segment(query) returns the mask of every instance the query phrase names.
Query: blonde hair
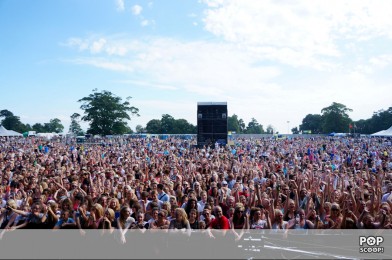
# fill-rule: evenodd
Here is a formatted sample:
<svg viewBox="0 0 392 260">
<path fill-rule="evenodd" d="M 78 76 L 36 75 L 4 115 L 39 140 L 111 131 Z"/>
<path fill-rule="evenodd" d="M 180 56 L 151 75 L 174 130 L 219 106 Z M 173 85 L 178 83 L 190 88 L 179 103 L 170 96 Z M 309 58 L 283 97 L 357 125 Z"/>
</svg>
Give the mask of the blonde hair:
<svg viewBox="0 0 392 260">
<path fill-rule="evenodd" d="M 14 209 L 17 209 L 17 204 L 15 200 L 11 199 L 10 198 L 7 202 L 8 206 Z"/>
<path fill-rule="evenodd" d="M 182 208 L 176 208 L 175 210 L 175 214 L 178 215 L 182 216 L 182 222 L 184 223 L 188 222 L 187 214 L 186 213 L 184 209 Z"/>
<path fill-rule="evenodd" d="M 327 206 L 330 210 L 332 206 L 332 203 L 329 202 L 325 202 L 324 205 L 325 206 Z"/>
<path fill-rule="evenodd" d="M 98 218 L 99 218 L 103 216 L 104 214 L 104 210 L 101 204 L 97 203 L 95 203 L 92 207 L 92 209 L 95 209 L 98 213 L 97 219 Z"/>
<path fill-rule="evenodd" d="M 52 209 L 52 210 L 58 207 L 58 205 L 55 201 L 51 200 L 47 202 L 49 203 L 48 204 Z"/>
<path fill-rule="evenodd" d="M 235 210 L 245 210 L 245 208 L 243 204 L 243 203 L 238 202 L 238 203 L 235 204 Z"/>
<path fill-rule="evenodd" d="M 109 220 L 112 221 L 115 219 L 115 213 L 113 209 L 109 208 L 105 210 L 107 211 L 106 212 L 110 213 L 109 214 Z"/>
<path fill-rule="evenodd" d="M 169 201 L 165 201 L 164 203 L 163 201 L 162 207 L 165 206 L 167 207 L 167 211 L 170 212 L 171 208 L 171 205 Z"/>
<path fill-rule="evenodd" d="M 116 207 L 114 209 L 115 211 L 119 211 L 121 207 L 118 199 L 116 198 L 111 198 L 108 203 L 108 206 L 110 206 L 111 202 L 114 201 L 116 202 Z"/>
</svg>

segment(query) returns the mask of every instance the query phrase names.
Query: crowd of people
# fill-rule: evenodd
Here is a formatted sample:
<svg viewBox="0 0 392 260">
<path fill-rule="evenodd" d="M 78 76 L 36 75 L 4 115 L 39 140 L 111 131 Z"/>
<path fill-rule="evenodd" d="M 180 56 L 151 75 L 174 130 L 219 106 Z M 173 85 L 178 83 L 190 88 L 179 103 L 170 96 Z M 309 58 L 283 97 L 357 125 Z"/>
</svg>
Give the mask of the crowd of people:
<svg viewBox="0 0 392 260">
<path fill-rule="evenodd" d="M 204 230 L 208 236 L 214 237 L 214 230 L 227 230 L 240 237 L 242 232 L 253 229 L 392 229 L 392 147 L 390 139 L 381 138 L 319 137 L 295 137 L 278 140 L 273 138 L 248 139 L 236 137 L 231 145 L 221 146 L 217 144 L 207 147 L 196 147 L 195 140 L 146 138 L 115 137 L 102 139 L 98 144 L 77 144 L 74 139 L 59 138 L 50 140 L 34 137 L 0 139 L 0 194 L 1 198 L 0 237 L 14 229 L 78 229 L 82 234 L 90 229 L 99 229 L 104 232 L 120 234 L 123 240 L 128 230 L 181 230 L 188 232 L 195 230 Z"/>
</svg>

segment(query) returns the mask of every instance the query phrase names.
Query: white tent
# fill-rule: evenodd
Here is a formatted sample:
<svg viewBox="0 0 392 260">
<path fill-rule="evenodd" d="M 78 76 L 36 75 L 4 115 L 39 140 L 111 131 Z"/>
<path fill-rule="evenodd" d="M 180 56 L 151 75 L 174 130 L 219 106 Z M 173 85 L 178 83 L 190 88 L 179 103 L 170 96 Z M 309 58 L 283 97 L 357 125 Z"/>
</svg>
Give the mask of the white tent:
<svg viewBox="0 0 392 260">
<path fill-rule="evenodd" d="M 373 134 L 370 135 L 372 136 L 392 136 L 392 125 L 389 129 L 380 131 Z"/>
<path fill-rule="evenodd" d="M 37 133 L 36 136 L 38 137 L 42 137 L 48 139 L 50 139 L 54 137 L 58 137 L 60 135 L 56 133 Z"/>
<path fill-rule="evenodd" d="M 9 136 L 8 130 L 6 129 L 2 126 L 0 126 L 0 136 Z"/>
<path fill-rule="evenodd" d="M 24 135 L 13 130 L 8 130 L 9 133 L 13 134 L 13 136 L 22 136 Z"/>
<path fill-rule="evenodd" d="M 0 136 L 23 136 L 23 135 L 17 132 L 12 130 L 8 130 L 2 126 L 0 126 Z"/>
</svg>

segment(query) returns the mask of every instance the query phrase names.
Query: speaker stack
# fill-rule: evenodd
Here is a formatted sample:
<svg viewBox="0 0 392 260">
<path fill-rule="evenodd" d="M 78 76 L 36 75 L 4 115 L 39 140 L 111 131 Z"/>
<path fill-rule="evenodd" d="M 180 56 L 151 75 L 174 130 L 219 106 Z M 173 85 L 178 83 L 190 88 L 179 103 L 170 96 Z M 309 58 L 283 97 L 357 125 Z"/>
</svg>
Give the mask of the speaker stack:
<svg viewBox="0 0 392 260">
<path fill-rule="evenodd" d="M 200 148 L 205 145 L 208 146 L 215 145 L 216 142 L 222 145 L 226 145 L 228 137 L 227 138 L 228 130 L 228 121 L 227 102 L 198 102 L 197 115 L 197 144 Z"/>
</svg>

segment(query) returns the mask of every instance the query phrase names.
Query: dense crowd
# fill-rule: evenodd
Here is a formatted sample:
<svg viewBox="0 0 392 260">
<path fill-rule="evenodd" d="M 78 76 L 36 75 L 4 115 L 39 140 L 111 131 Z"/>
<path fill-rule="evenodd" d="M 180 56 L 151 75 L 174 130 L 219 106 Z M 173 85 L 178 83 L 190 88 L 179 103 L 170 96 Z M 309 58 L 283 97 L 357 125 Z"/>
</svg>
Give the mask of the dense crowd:
<svg viewBox="0 0 392 260">
<path fill-rule="evenodd" d="M 82 234 L 88 229 L 100 229 L 108 233 L 119 232 L 123 238 L 128 230 L 136 229 L 140 230 L 155 229 L 206 230 L 208 235 L 213 236 L 216 229 L 230 230 L 238 236 L 244 231 L 251 229 L 386 229 L 392 228 L 392 147 L 390 139 L 380 138 L 319 137 L 305 138 L 298 137 L 279 140 L 273 138 L 247 139 L 236 138 L 233 145 L 196 148 L 195 140 L 121 137 L 105 138 L 94 144 L 78 144 L 73 140 L 62 138 L 47 140 L 34 137 L 22 138 L 4 138 L 0 140 L 0 183 L 1 209 L 0 224 L 1 238 L 6 232 L 18 229 L 79 229 Z"/>
</svg>

